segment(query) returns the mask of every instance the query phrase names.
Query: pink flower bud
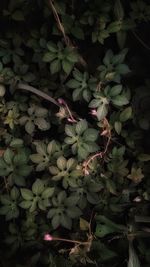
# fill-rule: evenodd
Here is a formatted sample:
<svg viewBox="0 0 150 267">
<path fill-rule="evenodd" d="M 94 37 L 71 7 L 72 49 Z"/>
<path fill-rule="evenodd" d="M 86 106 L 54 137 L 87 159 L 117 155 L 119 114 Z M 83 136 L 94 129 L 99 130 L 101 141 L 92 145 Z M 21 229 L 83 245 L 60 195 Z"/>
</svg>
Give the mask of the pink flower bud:
<svg viewBox="0 0 150 267">
<path fill-rule="evenodd" d="M 105 130 L 101 133 L 101 136 L 107 136 L 108 132 L 109 131 Z"/>
<path fill-rule="evenodd" d="M 52 241 L 53 239 L 53 237 L 49 234 L 45 234 L 44 236 L 44 240 L 47 241 Z"/>
<path fill-rule="evenodd" d="M 84 171 L 85 176 L 89 175 L 89 172 L 86 168 Z"/>
<path fill-rule="evenodd" d="M 65 102 L 62 98 L 59 98 L 58 101 L 58 103 L 62 105 L 66 103 Z"/>
<path fill-rule="evenodd" d="M 67 122 L 72 122 L 73 123 L 75 121 L 70 118 L 66 119 L 69 121 Z"/>
<path fill-rule="evenodd" d="M 91 115 L 96 116 L 97 116 L 97 112 L 96 109 L 92 109 L 90 113 Z"/>
</svg>

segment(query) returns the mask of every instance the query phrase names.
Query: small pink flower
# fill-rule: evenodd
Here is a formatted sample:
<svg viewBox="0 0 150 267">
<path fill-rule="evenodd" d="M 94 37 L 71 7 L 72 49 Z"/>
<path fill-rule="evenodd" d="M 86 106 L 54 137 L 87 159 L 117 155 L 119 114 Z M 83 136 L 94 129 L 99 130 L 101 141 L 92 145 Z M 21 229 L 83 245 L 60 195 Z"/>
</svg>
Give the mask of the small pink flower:
<svg viewBox="0 0 150 267">
<path fill-rule="evenodd" d="M 64 105 L 65 105 L 65 101 L 61 98 L 58 99 L 59 104 Z"/>
<path fill-rule="evenodd" d="M 86 168 L 84 171 L 85 176 L 89 175 L 89 172 Z"/>
<path fill-rule="evenodd" d="M 73 123 L 76 122 L 74 119 L 70 118 L 66 119 L 69 120 L 67 121 Z"/>
<path fill-rule="evenodd" d="M 107 136 L 108 132 L 109 131 L 105 130 L 101 133 L 101 136 Z"/>
<path fill-rule="evenodd" d="M 97 116 L 97 112 L 96 109 L 92 109 L 90 113 L 91 115 L 96 116 Z"/>
<path fill-rule="evenodd" d="M 53 237 L 49 234 L 45 234 L 44 236 L 44 240 L 47 241 L 52 241 L 53 239 Z"/>
</svg>

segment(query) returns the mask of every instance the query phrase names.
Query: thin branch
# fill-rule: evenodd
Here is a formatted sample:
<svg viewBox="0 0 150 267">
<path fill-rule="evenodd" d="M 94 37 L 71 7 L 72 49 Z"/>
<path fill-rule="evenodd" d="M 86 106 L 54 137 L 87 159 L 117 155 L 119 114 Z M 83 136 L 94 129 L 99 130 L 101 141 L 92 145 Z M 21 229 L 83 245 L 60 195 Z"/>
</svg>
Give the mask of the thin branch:
<svg viewBox="0 0 150 267">
<path fill-rule="evenodd" d="M 64 28 L 60 20 L 59 16 L 55 7 L 52 0 L 49 0 L 49 4 L 51 8 L 57 23 L 58 28 L 62 34 L 64 38 L 65 43 L 68 47 L 69 43 L 69 38 L 66 36 Z"/>
<path fill-rule="evenodd" d="M 63 35 L 66 46 L 71 46 L 69 47 L 75 48 L 75 47 L 69 37 L 66 35 L 64 27 L 60 19 L 56 9 L 53 3 L 54 2 L 53 0 L 49 0 L 49 5 L 54 15 L 57 25 L 57 26 L 59 30 L 62 34 Z M 85 67 L 87 67 L 87 64 L 83 57 L 80 54 L 79 56 L 79 60 L 80 64 L 84 66 Z"/>
<path fill-rule="evenodd" d="M 104 136 L 106 136 L 108 138 L 107 141 L 104 151 L 99 151 L 90 157 L 88 160 L 84 161 L 82 167 L 83 165 L 83 171 L 85 175 L 89 175 L 89 166 L 90 162 L 94 160 L 95 158 L 100 157 L 101 159 L 104 158 L 105 154 L 106 154 L 111 141 L 111 131 L 110 126 L 107 119 L 105 117 L 103 120 L 103 131 L 101 135 Z"/>
<path fill-rule="evenodd" d="M 64 99 L 60 98 L 59 97 L 58 101 L 61 105 L 65 105 L 63 106 L 65 107 L 67 112 L 69 116 L 68 121 L 75 123 L 78 121 L 74 118 L 72 113 Z"/>
<path fill-rule="evenodd" d="M 53 237 L 53 240 L 56 241 L 61 241 L 65 242 L 74 243 L 81 245 L 87 245 L 90 243 L 87 241 L 84 242 L 83 240 L 83 242 L 78 240 L 73 240 L 62 238 L 57 237 L 59 238 L 55 237 Z"/>
<path fill-rule="evenodd" d="M 43 92 L 33 87 L 23 83 L 20 83 L 17 85 L 17 89 L 25 90 L 33 93 L 43 98 L 48 101 L 49 101 L 54 104 L 58 106 L 59 107 L 61 106 L 55 99 Z"/>
<path fill-rule="evenodd" d="M 145 48 L 148 50 L 150 50 L 150 47 L 139 37 L 135 31 L 132 31 L 132 32 L 135 37 L 143 46 Z"/>
</svg>

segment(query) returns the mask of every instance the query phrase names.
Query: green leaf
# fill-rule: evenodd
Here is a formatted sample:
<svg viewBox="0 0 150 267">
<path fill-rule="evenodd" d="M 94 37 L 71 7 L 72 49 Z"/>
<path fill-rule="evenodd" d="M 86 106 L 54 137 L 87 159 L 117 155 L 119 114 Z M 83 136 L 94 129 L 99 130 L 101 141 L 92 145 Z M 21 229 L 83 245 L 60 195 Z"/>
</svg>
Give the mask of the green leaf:
<svg viewBox="0 0 150 267">
<path fill-rule="evenodd" d="M 117 194 L 116 189 L 116 185 L 113 180 L 109 179 L 107 179 L 106 182 L 106 186 L 109 192 L 115 195 Z"/>
<path fill-rule="evenodd" d="M 57 56 L 57 54 L 48 52 L 44 54 L 43 59 L 44 62 L 50 62 L 56 58 Z"/>
<path fill-rule="evenodd" d="M 22 152 L 21 152 L 14 156 L 14 157 L 13 161 L 15 165 L 23 165 L 27 163 L 27 156 L 23 150 Z"/>
<path fill-rule="evenodd" d="M 128 66 L 124 64 L 120 64 L 116 67 L 116 71 L 120 74 L 124 75 L 130 72 L 130 70 Z"/>
<path fill-rule="evenodd" d="M 72 95 L 73 99 L 73 101 L 77 101 L 80 100 L 82 94 L 82 90 L 79 88 L 78 88 L 74 90 Z"/>
<path fill-rule="evenodd" d="M 99 121 L 100 121 L 105 118 L 108 112 L 108 108 L 106 104 L 104 103 L 103 103 L 98 107 L 97 112 L 97 117 Z"/>
<path fill-rule="evenodd" d="M 91 92 L 90 91 L 85 89 L 83 92 L 83 97 L 86 102 L 89 102 L 91 98 Z"/>
<path fill-rule="evenodd" d="M 43 118 L 47 116 L 48 114 L 48 110 L 46 108 L 38 107 L 37 107 L 35 111 L 35 115 L 38 117 L 43 117 Z"/>
<path fill-rule="evenodd" d="M 95 108 L 99 107 L 100 103 L 101 105 L 101 100 L 99 99 L 94 99 L 90 102 L 89 107 L 91 108 Z"/>
<path fill-rule="evenodd" d="M 39 199 L 38 204 L 39 209 L 45 211 L 46 210 L 46 206 L 43 204 L 45 204 L 43 200 Z"/>
<path fill-rule="evenodd" d="M 78 156 L 82 159 L 86 159 L 89 154 L 89 152 L 83 147 L 79 147 L 78 152 Z"/>
<path fill-rule="evenodd" d="M 10 210 L 9 211 L 6 215 L 6 221 L 12 220 L 14 218 L 18 218 L 19 214 L 19 209 L 16 207 Z"/>
<path fill-rule="evenodd" d="M 65 199 L 65 204 L 67 207 L 71 207 L 76 205 L 78 203 L 79 197 L 75 196 L 69 196 L 69 197 Z"/>
<path fill-rule="evenodd" d="M 74 69 L 73 73 L 73 77 L 78 81 L 80 82 L 80 85 L 83 79 L 84 78 L 82 73 L 77 69 Z"/>
<path fill-rule="evenodd" d="M 52 196 L 54 193 L 55 188 L 53 187 L 50 188 L 50 187 L 46 188 L 42 193 L 42 198 L 44 198 L 44 199 L 52 197 Z"/>
<path fill-rule="evenodd" d="M 61 64 L 60 60 L 56 59 L 58 60 L 54 60 L 50 65 L 50 70 L 52 74 L 54 74 L 60 71 L 61 69 Z"/>
<path fill-rule="evenodd" d="M 62 204 L 65 200 L 67 196 L 66 192 L 65 191 L 61 191 L 60 193 L 59 191 L 58 198 L 57 196 L 59 204 Z"/>
<path fill-rule="evenodd" d="M 120 53 L 116 55 L 114 55 L 113 60 L 113 64 L 117 65 L 123 62 L 124 62 L 126 55 L 128 51 L 128 49 L 126 48 L 122 50 L 121 53 Z"/>
<path fill-rule="evenodd" d="M 32 200 L 33 198 L 33 194 L 31 190 L 24 188 L 21 189 L 21 194 L 23 198 L 23 199 L 28 200 Z"/>
<path fill-rule="evenodd" d="M 74 36 L 79 39 L 84 40 L 84 30 L 83 32 L 82 28 L 78 27 L 73 27 L 71 31 Z"/>
<path fill-rule="evenodd" d="M 36 195 L 40 195 L 44 190 L 44 182 L 42 180 L 38 179 L 33 183 L 32 188 L 32 192 Z"/>
<path fill-rule="evenodd" d="M 56 216 L 55 214 L 51 221 L 52 225 L 52 226 L 54 229 L 58 228 L 61 223 L 61 219 L 59 215 L 56 214 Z"/>
<path fill-rule="evenodd" d="M 85 231 L 89 230 L 89 222 L 82 218 L 80 218 L 80 229 L 81 231 Z"/>
<path fill-rule="evenodd" d="M 81 210 L 77 207 L 74 207 L 66 210 L 67 216 L 71 218 L 71 219 L 78 218 L 82 215 L 82 214 Z"/>
<path fill-rule="evenodd" d="M 23 140 L 19 138 L 16 138 L 12 140 L 10 144 L 11 147 L 16 148 L 21 147 L 23 144 Z"/>
<path fill-rule="evenodd" d="M 70 219 L 67 215 L 63 214 L 62 214 L 60 218 L 61 224 L 62 226 L 70 230 L 71 230 L 72 224 L 72 222 L 71 217 Z"/>
<path fill-rule="evenodd" d="M 112 100 L 113 104 L 119 106 L 127 105 L 129 102 L 129 101 L 125 95 L 119 95 L 117 96 L 113 99 Z"/>
<path fill-rule="evenodd" d="M 71 145 L 75 143 L 76 141 L 76 139 L 74 138 L 68 137 L 67 136 L 64 140 L 65 143 L 70 145 L 71 143 Z"/>
<path fill-rule="evenodd" d="M 69 52 L 66 58 L 67 58 L 67 61 L 70 61 L 72 63 L 76 63 L 78 60 L 78 54 L 75 52 L 71 51 L 70 54 Z"/>
<path fill-rule="evenodd" d="M 69 80 L 66 84 L 68 87 L 74 89 L 80 87 L 80 82 L 74 79 L 70 79 L 72 80 Z"/>
<path fill-rule="evenodd" d="M 62 67 L 65 73 L 68 74 L 70 73 L 73 67 L 73 63 L 72 63 L 67 60 L 63 60 L 62 63 Z"/>
<path fill-rule="evenodd" d="M 52 208 L 48 211 L 47 218 L 51 218 L 55 215 L 57 214 L 57 209 L 53 208 Z"/>
<path fill-rule="evenodd" d="M 12 169 L 7 167 L 6 163 L 4 161 L 5 167 L 0 167 L 0 176 L 7 176 L 11 171 L 12 173 Z M 3 161 L 1 159 L 0 161 L 0 165 L 2 165 Z"/>
<path fill-rule="evenodd" d="M 0 157 L 0 169 L 2 169 L 5 168 L 3 169 L 7 168 L 7 165 L 3 158 Z"/>
<path fill-rule="evenodd" d="M 16 10 L 12 15 L 12 19 L 18 21 L 24 21 L 25 17 L 24 19 L 24 15 L 22 11 L 20 10 Z"/>
<path fill-rule="evenodd" d="M 29 209 L 31 207 L 32 203 L 32 201 L 23 201 L 18 205 L 22 208 L 25 209 Z"/>
<path fill-rule="evenodd" d="M 64 170 L 66 167 L 67 162 L 65 158 L 62 156 L 60 156 L 57 160 L 57 165 L 60 170 Z"/>
<path fill-rule="evenodd" d="M 115 130 L 119 136 L 119 134 L 120 134 L 122 129 L 122 125 L 121 122 L 117 121 L 116 121 L 114 125 Z"/>
<path fill-rule="evenodd" d="M 113 86 L 110 91 L 109 95 L 112 97 L 114 97 L 120 94 L 122 90 L 122 85 L 115 85 L 117 86 Z"/>
<path fill-rule="evenodd" d="M 25 125 L 25 129 L 27 132 L 27 133 L 31 135 L 34 131 L 35 127 L 32 121 L 28 121 Z"/>
<path fill-rule="evenodd" d="M 45 155 L 46 157 L 46 148 L 47 148 L 45 143 L 40 141 L 38 142 L 34 142 L 34 143 L 36 147 L 37 153 L 42 154 L 40 155 Z"/>
<path fill-rule="evenodd" d="M 20 194 L 18 189 L 16 188 L 18 187 L 13 187 L 10 193 L 12 201 L 13 200 L 17 200 L 18 199 Z"/>
<path fill-rule="evenodd" d="M 50 41 L 47 43 L 47 46 L 48 50 L 54 53 L 57 52 L 58 48 L 57 48 L 56 44 Z"/>
<path fill-rule="evenodd" d="M 107 28 L 108 32 L 110 33 L 114 33 L 120 31 L 121 27 L 121 25 L 120 21 L 116 21 L 111 23 L 110 23 L 108 27 Z"/>
<path fill-rule="evenodd" d="M 78 135 L 82 135 L 82 134 L 88 127 L 87 121 L 85 120 L 80 120 L 76 125 L 76 132 Z"/>
<path fill-rule="evenodd" d="M 11 151 L 8 147 L 8 149 L 5 150 L 7 151 L 5 151 L 3 156 L 5 161 L 8 165 L 11 165 L 12 164 L 13 156 L 14 158 L 14 153 L 12 151 L 12 149 Z"/>
<path fill-rule="evenodd" d="M 83 137 L 85 141 L 89 141 L 93 142 L 96 141 L 97 137 L 98 139 L 98 131 L 95 129 L 90 128 L 88 129 L 84 132 Z"/>
<path fill-rule="evenodd" d="M 114 6 L 114 13 L 116 18 L 119 19 L 123 19 L 124 17 L 124 8 L 120 0 L 116 0 Z"/>
<path fill-rule="evenodd" d="M 126 32 L 122 30 L 118 32 L 117 32 L 116 36 L 117 34 L 116 38 L 117 36 L 117 42 L 120 49 L 123 49 L 125 45 L 127 37 L 127 32 Z"/>
<path fill-rule="evenodd" d="M 45 120 L 46 119 L 39 117 L 41 118 L 36 118 L 34 121 L 35 125 L 37 125 L 38 129 L 39 129 L 44 131 L 49 129 L 50 127 L 50 123 Z"/>
<path fill-rule="evenodd" d="M 52 175 L 56 175 L 60 172 L 59 169 L 55 166 L 51 166 L 50 165 L 49 170 Z"/>
<path fill-rule="evenodd" d="M 138 160 L 144 162 L 150 161 L 150 155 L 148 154 L 141 154 L 138 156 Z"/>
<path fill-rule="evenodd" d="M 12 201 L 9 195 L 1 195 L 0 200 L 3 205 L 10 205 Z"/>
<path fill-rule="evenodd" d="M 27 176 L 29 175 L 32 170 L 32 166 L 24 165 L 20 165 L 18 168 L 18 170 L 16 170 L 16 174 L 22 176 L 26 177 Z"/>
<path fill-rule="evenodd" d="M 28 82 L 33 82 L 35 79 L 35 75 L 32 73 L 28 73 L 30 72 L 26 73 L 23 77 L 24 81 L 30 83 Z"/>
<path fill-rule="evenodd" d="M 34 212 L 37 208 L 37 199 L 35 197 L 32 202 L 29 210 L 30 212 Z"/>
<path fill-rule="evenodd" d="M 75 168 L 77 164 L 76 160 L 72 158 L 70 158 L 67 162 L 67 166 L 66 164 L 67 170 L 71 170 Z"/>
<path fill-rule="evenodd" d="M 120 120 L 121 122 L 125 122 L 126 121 L 132 117 L 132 108 L 131 107 L 127 107 L 127 108 L 123 110 L 120 114 Z"/>
<path fill-rule="evenodd" d="M 90 153 L 91 153 L 95 152 L 99 150 L 99 146 L 94 142 L 89 141 L 87 142 L 82 144 L 82 147 L 88 151 Z"/>
<path fill-rule="evenodd" d="M 68 136 L 73 137 L 76 135 L 75 127 L 71 125 L 66 125 L 65 128 L 65 132 Z"/>
<path fill-rule="evenodd" d="M 103 60 L 103 62 L 107 67 L 111 62 L 112 57 L 113 59 L 113 54 L 112 50 L 107 50 L 106 54 Z"/>
<path fill-rule="evenodd" d="M 43 155 L 39 154 L 34 154 L 30 155 L 30 157 L 31 161 L 35 163 L 39 163 L 43 161 Z"/>
<path fill-rule="evenodd" d="M 6 215 L 10 210 L 10 206 L 5 206 L 7 205 L 0 207 L 0 215 Z"/>
<path fill-rule="evenodd" d="M 107 225 L 100 224 L 98 223 L 96 227 L 96 231 L 95 234 L 96 236 L 101 238 L 109 234 L 113 234 L 112 233 L 116 232 L 116 229 L 111 227 Z"/>
</svg>

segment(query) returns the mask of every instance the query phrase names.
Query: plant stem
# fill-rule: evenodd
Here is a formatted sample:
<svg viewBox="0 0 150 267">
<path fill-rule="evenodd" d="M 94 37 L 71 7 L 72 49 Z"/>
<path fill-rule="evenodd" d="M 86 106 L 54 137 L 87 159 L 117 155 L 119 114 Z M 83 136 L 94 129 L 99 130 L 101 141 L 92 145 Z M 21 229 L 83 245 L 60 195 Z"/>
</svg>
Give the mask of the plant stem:
<svg viewBox="0 0 150 267">
<path fill-rule="evenodd" d="M 57 241 L 61 241 L 65 242 L 74 243 L 81 245 L 87 245 L 90 243 L 88 241 L 82 242 L 83 241 L 74 240 L 66 239 L 57 237 L 53 237 L 53 240 Z"/>
<path fill-rule="evenodd" d="M 149 50 L 150 50 L 150 47 L 139 37 L 135 31 L 132 31 L 132 32 L 135 37 L 143 46 L 145 48 Z"/>
<path fill-rule="evenodd" d="M 19 89 L 29 91 L 47 100 L 48 101 L 49 101 L 54 104 L 58 106 L 59 107 L 61 106 L 55 99 L 43 92 L 33 87 L 23 83 L 19 83 L 17 87 L 17 89 Z"/>
</svg>

